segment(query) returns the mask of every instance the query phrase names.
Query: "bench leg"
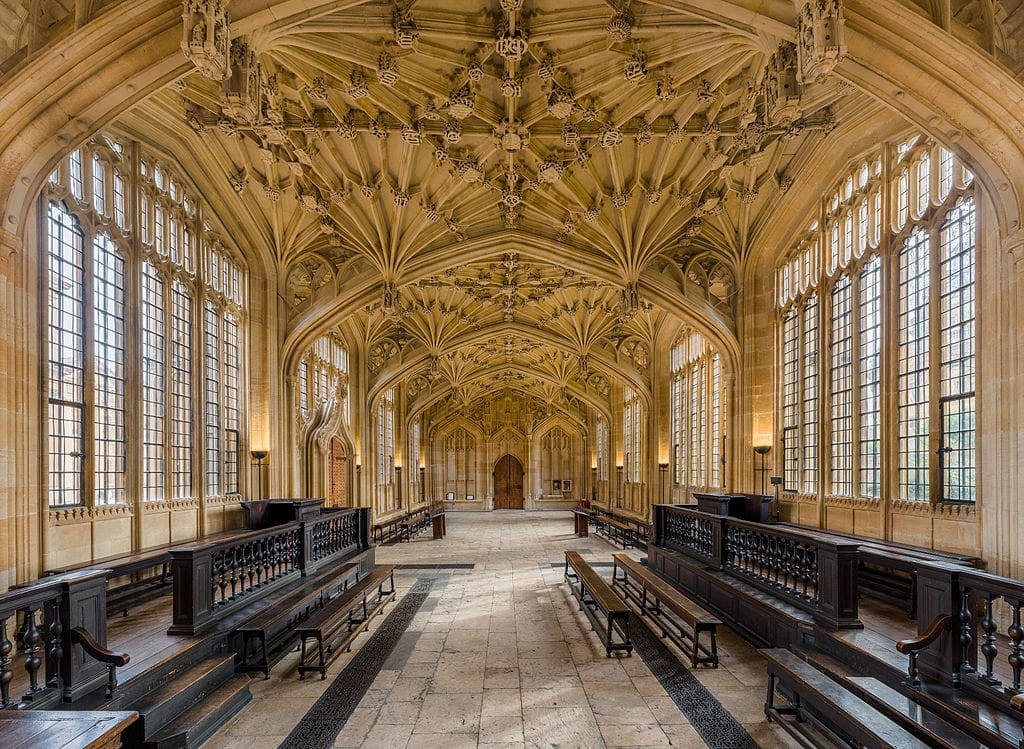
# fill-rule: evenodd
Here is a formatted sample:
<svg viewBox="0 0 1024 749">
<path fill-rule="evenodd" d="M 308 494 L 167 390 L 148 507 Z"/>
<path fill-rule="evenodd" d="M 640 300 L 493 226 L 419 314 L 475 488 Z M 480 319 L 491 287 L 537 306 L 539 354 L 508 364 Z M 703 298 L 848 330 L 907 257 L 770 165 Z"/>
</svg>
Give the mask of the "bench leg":
<svg viewBox="0 0 1024 749">
<path fill-rule="evenodd" d="M 324 654 L 322 636 L 318 640 L 318 650 L 321 680 L 326 680 L 326 666 Z"/>
<path fill-rule="evenodd" d="M 305 665 L 306 659 L 306 637 L 303 635 L 300 636 L 300 649 L 299 672 L 299 679 L 304 681 L 305 673 L 302 667 Z"/>
<path fill-rule="evenodd" d="M 266 636 L 264 632 L 260 638 L 262 661 L 262 666 L 264 673 L 264 679 L 268 680 L 270 671 L 267 651 Z"/>
<path fill-rule="evenodd" d="M 769 672 L 766 700 L 764 709 L 767 720 L 771 722 L 773 718 L 774 706 L 775 682 L 776 678 L 774 674 Z"/>
</svg>

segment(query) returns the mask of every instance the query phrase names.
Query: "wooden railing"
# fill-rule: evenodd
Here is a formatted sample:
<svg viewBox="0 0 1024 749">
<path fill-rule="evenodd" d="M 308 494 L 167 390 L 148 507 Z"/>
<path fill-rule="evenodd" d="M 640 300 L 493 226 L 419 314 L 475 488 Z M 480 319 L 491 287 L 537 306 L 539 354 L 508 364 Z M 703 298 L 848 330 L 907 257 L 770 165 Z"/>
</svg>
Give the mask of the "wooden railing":
<svg viewBox="0 0 1024 749">
<path fill-rule="evenodd" d="M 297 576 L 309 574 L 333 560 L 369 547 L 369 510 L 365 508 L 350 508 L 324 514 L 306 521 L 292 522 L 210 543 L 171 549 L 173 581 L 173 616 L 169 634 L 193 635 L 207 629 L 232 612 L 249 603 L 258 591 L 262 594 Z"/>
<path fill-rule="evenodd" d="M 62 701 L 72 701 L 102 683 L 105 674 L 103 666 L 90 658 L 74 640 L 72 630 L 76 628 L 89 632 L 95 642 L 106 644 L 106 570 L 61 574 L 16 588 L 0 596 L 0 709 L 18 708 L 30 703 L 34 706 L 49 706 Z"/>
<path fill-rule="evenodd" d="M 937 616 L 948 614 L 951 618 L 948 629 L 919 654 L 918 668 L 922 679 L 961 689 L 973 696 L 999 708 L 1006 709 L 1014 697 L 1023 693 L 1022 678 L 1024 667 L 1024 582 L 999 576 L 982 571 L 944 563 L 922 563 L 918 571 L 918 598 L 919 626 Z"/>
<path fill-rule="evenodd" d="M 703 512 L 688 506 L 656 505 L 654 509 L 654 540 L 656 545 L 678 552 L 728 574 L 812 614 L 819 623 L 834 628 L 859 628 L 856 581 L 858 544 L 808 531 L 797 532 L 763 524 Z"/>
</svg>

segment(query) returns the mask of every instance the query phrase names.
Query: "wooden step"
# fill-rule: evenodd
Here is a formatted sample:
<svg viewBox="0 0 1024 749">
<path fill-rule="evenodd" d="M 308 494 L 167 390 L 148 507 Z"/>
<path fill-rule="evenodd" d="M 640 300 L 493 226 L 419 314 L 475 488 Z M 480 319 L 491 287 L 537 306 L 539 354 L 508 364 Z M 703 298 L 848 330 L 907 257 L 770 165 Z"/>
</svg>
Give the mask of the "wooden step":
<svg viewBox="0 0 1024 749">
<path fill-rule="evenodd" d="M 186 649 L 180 650 L 146 664 L 144 669 L 136 672 L 130 677 L 122 680 L 113 698 L 98 708 L 108 710 L 137 709 L 132 706 L 148 694 L 162 687 L 190 669 L 213 655 L 215 646 L 208 638 L 197 641 Z M 130 668 L 136 664 L 129 664 Z"/>
<path fill-rule="evenodd" d="M 164 727 L 156 734 L 140 745 L 145 749 L 192 749 L 198 747 L 248 703 L 252 697 L 249 689 L 250 681 L 249 677 L 242 675 L 236 675 L 211 692 L 203 695 L 199 702 Z"/>
<path fill-rule="evenodd" d="M 139 711 L 138 723 L 134 732 L 136 736 L 142 736 L 147 740 L 159 732 L 178 716 L 186 712 L 199 700 L 217 689 L 234 676 L 234 654 L 213 656 L 199 663 L 131 705 L 130 708 Z"/>
<path fill-rule="evenodd" d="M 986 745 L 941 719 L 906 696 L 871 677 L 852 677 L 845 680 L 848 687 L 863 700 L 906 729 L 932 746 L 944 749 L 985 749 Z"/>
</svg>

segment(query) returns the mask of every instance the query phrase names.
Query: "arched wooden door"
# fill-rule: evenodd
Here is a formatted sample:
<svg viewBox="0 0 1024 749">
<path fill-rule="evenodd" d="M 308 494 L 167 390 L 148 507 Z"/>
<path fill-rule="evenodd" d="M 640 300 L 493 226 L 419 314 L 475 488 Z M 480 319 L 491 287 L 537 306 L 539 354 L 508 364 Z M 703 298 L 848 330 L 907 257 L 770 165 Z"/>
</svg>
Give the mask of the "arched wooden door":
<svg viewBox="0 0 1024 749">
<path fill-rule="evenodd" d="M 493 474 L 494 486 L 494 509 L 524 509 L 524 504 L 523 488 L 524 484 L 524 472 L 521 462 L 511 455 L 505 455 L 496 462 Z"/>
<path fill-rule="evenodd" d="M 329 470 L 329 482 L 327 502 L 327 507 L 344 507 L 348 505 L 348 493 L 347 458 L 343 446 L 339 440 L 332 439 L 330 445 Z"/>
</svg>

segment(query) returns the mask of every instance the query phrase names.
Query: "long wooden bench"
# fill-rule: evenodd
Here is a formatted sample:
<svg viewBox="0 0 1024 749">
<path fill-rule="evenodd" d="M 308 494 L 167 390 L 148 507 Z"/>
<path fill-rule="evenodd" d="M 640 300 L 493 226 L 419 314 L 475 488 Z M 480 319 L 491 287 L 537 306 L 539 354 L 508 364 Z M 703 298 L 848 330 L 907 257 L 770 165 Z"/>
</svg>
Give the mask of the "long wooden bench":
<svg viewBox="0 0 1024 749">
<path fill-rule="evenodd" d="M 843 686 L 790 651 L 782 649 L 768 649 L 759 651 L 767 660 L 768 684 L 765 712 L 768 719 L 775 722 L 804 746 L 820 746 L 812 731 L 820 731 L 840 746 L 855 746 L 867 749 L 925 749 L 927 744 L 897 724 Z M 788 704 L 780 704 L 776 701 L 779 691 L 787 700 Z"/>
<path fill-rule="evenodd" d="M 283 644 L 294 636 L 297 625 L 332 596 L 346 589 L 353 578 L 358 582 L 358 563 L 348 563 L 307 579 L 233 630 L 240 639 L 238 644 L 239 672 L 263 672 L 265 680 L 269 678 L 273 655 L 281 651 Z"/>
<path fill-rule="evenodd" d="M 692 668 L 704 663 L 716 668 L 720 665 L 717 650 L 717 628 L 722 622 L 695 604 L 680 591 L 635 560 L 624 554 L 614 554 L 612 585 L 620 587 L 626 598 L 635 602 L 642 617 L 652 613 L 657 617 L 657 624 L 663 636 L 671 641 L 684 652 L 689 652 Z M 708 645 L 702 645 L 700 636 L 702 632 L 707 633 Z"/>
<path fill-rule="evenodd" d="M 633 650 L 628 627 L 630 611 L 627 605 L 593 569 L 578 552 L 566 550 L 565 555 L 565 569 L 564 576 L 574 594 L 579 600 L 581 610 L 585 612 L 595 629 L 601 636 L 606 649 L 606 655 L 610 658 L 613 650 L 625 650 L 630 658 Z M 598 611 L 606 617 L 603 622 L 597 615 Z"/>
<path fill-rule="evenodd" d="M 106 570 L 108 582 L 134 576 L 153 569 L 154 574 L 124 582 L 107 589 L 107 613 L 119 611 L 126 617 L 131 607 L 170 592 L 171 586 L 170 564 L 171 558 L 170 549 L 196 542 L 194 539 L 164 544 L 146 549 L 93 560 L 79 564 L 54 568 L 46 571 L 47 576 L 65 574 L 70 572 Z M 227 539 L 246 531 L 229 531 L 198 539 L 204 542 Z"/>
<path fill-rule="evenodd" d="M 379 566 L 353 586 L 329 600 L 303 624 L 295 629 L 300 641 L 299 678 L 304 679 L 306 673 L 319 671 L 322 679 L 326 679 L 326 668 L 338 653 L 349 650 L 356 637 L 368 628 L 370 620 L 382 611 L 385 605 L 394 599 L 395 595 L 392 566 Z M 376 600 L 368 603 L 367 596 L 377 586 Z M 316 653 L 315 662 L 310 662 L 307 656 Z M 315 650 L 306 646 L 311 641 L 316 645 Z M 388 582 L 388 590 L 383 588 Z"/>
<path fill-rule="evenodd" d="M 420 508 L 410 512 L 378 522 L 373 527 L 373 538 L 380 545 L 397 541 L 409 541 L 428 527 L 431 523 L 431 512 L 426 508 Z"/>
<path fill-rule="evenodd" d="M 626 548 L 647 547 L 649 535 L 649 525 L 633 518 L 595 507 L 590 514 L 590 520 L 598 534 L 602 535 L 610 542 Z"/>
<path fill-rule="evenodd" d="M 930 746 L 945 749 L 962 749 L 966 747 L 980 747 L 978 740 L 938 717 L 909 698 L 873 677 L 848 677 L 844 680 L 850 687 L 854 694 Z"/>
</svg>

